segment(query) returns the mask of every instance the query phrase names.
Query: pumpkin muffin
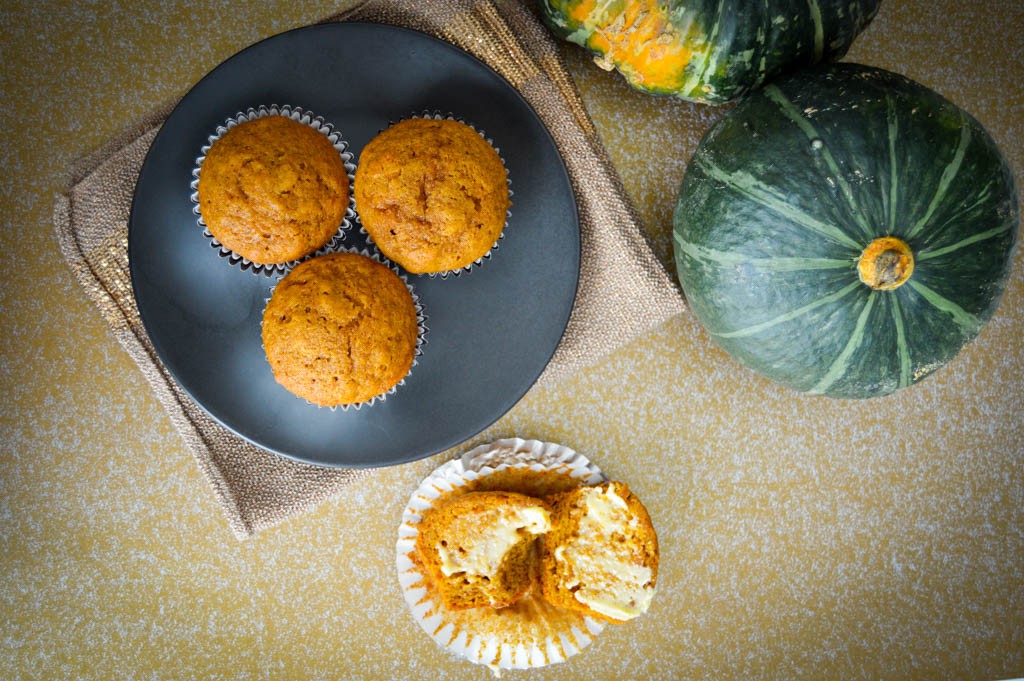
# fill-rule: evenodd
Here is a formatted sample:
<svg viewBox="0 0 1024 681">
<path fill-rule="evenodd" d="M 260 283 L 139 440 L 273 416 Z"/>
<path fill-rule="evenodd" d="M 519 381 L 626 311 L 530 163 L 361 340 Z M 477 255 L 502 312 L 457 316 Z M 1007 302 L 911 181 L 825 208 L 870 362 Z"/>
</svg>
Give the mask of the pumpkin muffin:
<svg viewBox="0 0 1024 681">
<path fill-rule="evenodd" d="M 395 124 L 371 140 L 361 153 L 355 177 L 355 200 L 362 225 L 383 254 L 409 271 L 418 274 L 445 273 L 467 267 L 486 255 L 501 236 L 510 204 L 507 172 L 497 152 L 479 133 L 464 123 L 447 119 L 412 118 Z"/>
<path fill-rule="evenodd" d="M 239 124 L 214 141 L 200 167 L 197 191 L 200 215 L 212 236 L 225 248 L 254 263 L 263 265 L 287 263 L 315 252 L 329 241 L 343 223 L 349 201 L 349 179 L 342 158 L 326 136 L 309 126 L 281 115 L 268 115 Z"/>
<path fill-rule="evenodd" d="M 535 534 L 555 518 L 544 497 L 604 481 L 604 475 L 588 458 L 558 444 L 507 438 L 481 446 L 443 464 L 427 476 L 412 494 L 403 513 L 396 546 L 396 567 L 403 596 L 416 623 L 446 650 L 494 670 L 545 666 L 564 661 L 586 648 L 607 624 L 578 610 L 557 607 L 544 600 L 539 587 L 540 551 L 519 551 L 529 545 L 539 550 L 544 535 Z M 469 593 L 485 586 L 485 575 L 493 583 L 505 574 L 515 580 L 529 572 L 531 577 L 527 591 L 518 595 L 521 585 L 499 589 L 516 597 L 507 606 L 500 597 L 477 600 L 478 607 L 467 607 Z M 440 555 L 439 546 L 458 554 L 448 559 L 451 575 L 438 574 L 431 566 Z M 479 565 L 493 565 L 497 560 L 481 560 L 480 556 L 496 556 L 508 548 L 497 570 Z"/>
<path fill-rule="evenodd" d="M 278 283 L 264 311 L 262 326 L 263 345 L 276 380 L 289 391 L 318 406 L 344 406 L 363 403 L 394 388 L 410 372 L 416 351 L 419 328 L 415 301 L 403 280 L 388 267 L 358 253 L 333 253 L 308 260 L 300 264 Z"/>
</svg>

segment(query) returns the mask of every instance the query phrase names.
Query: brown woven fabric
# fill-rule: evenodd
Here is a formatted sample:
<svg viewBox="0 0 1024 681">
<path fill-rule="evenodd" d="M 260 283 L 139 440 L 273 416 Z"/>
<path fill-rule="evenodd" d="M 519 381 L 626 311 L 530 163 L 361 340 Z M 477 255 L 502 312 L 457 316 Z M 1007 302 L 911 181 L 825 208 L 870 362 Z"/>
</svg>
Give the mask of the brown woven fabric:
<svg viewBox="0 0 1024 681">
<path fill-rule="evenodd" d="M 525 4 L 511 1 L 465 0 L 373 0 L 326 21 L 356 20 L 388 23 L 424 31 L 446 40 L 482 59 L 522 92 L 550 130 L 567 165 L 576 196 L 581 224 L 582 258 L 578 295 L 565 334 L 540 382 L 552 382 L 590 364 L 684 309 L 681 295 L 648 247 L 625 193 L 560 58 L 557 45 Z M 132 293 L 127 257 L 127 225 L 135 181 L 148 148 L 172 107 L 164 107 L 134 125 L 99 151 L 75 164 L 67 191 L 56 200 L 55 221 L 64 258 L 117 337 L 146 376 L 204 473 L 236 536 L 244 538 L 332 497 L 353 481 L 371 473 L 366 470 L 323 468 L 297 463 L 266 452 L 225 430 L 192 401 L 170 377 L 143 329 Z"/>
</svg>

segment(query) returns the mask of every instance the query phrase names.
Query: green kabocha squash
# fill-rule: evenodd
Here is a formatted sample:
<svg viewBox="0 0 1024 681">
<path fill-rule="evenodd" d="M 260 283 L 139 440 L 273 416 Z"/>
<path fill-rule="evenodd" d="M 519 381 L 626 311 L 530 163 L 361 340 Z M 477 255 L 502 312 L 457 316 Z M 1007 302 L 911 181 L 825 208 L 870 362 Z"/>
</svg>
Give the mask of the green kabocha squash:
<svg viewBox="0 0 1024 681">
<path fill-rule="evenodd" d="M 920 380 L 952 359 L 993 314 L 1008 277 L 1020 215 L 1010 168 L 993 141 L 975 119 L 933 91 L 894 73 L 853 64 L 833 64 L 785 76 L 748 97 L 708 131 L 687 168 L 676 208 L 673 240 L 678 276 L 694 313 L 724 350 L 753 369 L 796 390 L 850 399 L 888 394 Z"/>
<path fill-rule="evenodd" d="M 589 49 L 603 68 L 618 70 L 633 87 L 648 93 L 674 95 L 687 100 L 715 104 L 734 100 L 771 78 L 799 67 L 841 58 L 878 11 L 880 0 L 661 0 L 541 0 L 540 15 L 555 35 Z"/>
</svg>

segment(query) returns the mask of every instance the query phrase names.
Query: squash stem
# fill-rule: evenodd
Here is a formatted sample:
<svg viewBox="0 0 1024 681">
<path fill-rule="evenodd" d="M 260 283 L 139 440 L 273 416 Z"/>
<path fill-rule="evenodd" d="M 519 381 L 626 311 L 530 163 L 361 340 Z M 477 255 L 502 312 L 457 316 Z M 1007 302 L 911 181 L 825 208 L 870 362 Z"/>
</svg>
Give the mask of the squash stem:
<svg viewBox="0 0 1024 681">
<path fill-rule="evenodd" d="M 861 281 L 875 290 L 891 290 L 899 287 L 909 279 L 914 269 L 914 258 L 910 247 L 901 239 L 894 237 L 879 237 L 872 241 L 863 251 L 858 261 L 858 274 Z"/>
</svg>

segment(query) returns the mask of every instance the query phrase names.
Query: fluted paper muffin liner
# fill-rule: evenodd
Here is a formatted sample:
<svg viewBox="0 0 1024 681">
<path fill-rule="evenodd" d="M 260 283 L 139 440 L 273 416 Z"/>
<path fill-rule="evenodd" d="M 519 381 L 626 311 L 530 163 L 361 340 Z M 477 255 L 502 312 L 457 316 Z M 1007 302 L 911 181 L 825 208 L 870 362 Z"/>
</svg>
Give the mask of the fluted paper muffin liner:
<svg viewBox="0 0 1024 681">
<path fill-rule="evenodd" d="M 389 123 L 388 127 L 407 120 L 419 118 L 433 120 L 452 120 L 468 126 L 481 136 L 497 154 L 506 172 L 506 181 L 508 188 L 510 207 L 506 212 L 505 223 L 502 230 L 494 243 L 486 253 L 467 265 L 460 268 L 436 272 L 426 273 L 422 276 L 445 279 L 451 276 L 457 277 L 472 271 L 492 258 L 493 253 L 498 250 L 505 234 L 511 214 L 511 201 L 513 194 L 511 178 L 505 159 L 491 138 L 473 124 L 449 112 L 445 113 L 437 110 L 430 110 L 416 113 Z M 379 247 L 359 220 L 359 232 L 373 248 L 379 251 Z M 353 205 L 358 217 L 358 204 Z M 384 132 L 385 128 L 377 132 Z M 353 184 L 353 198 L 355 193 Z"/>
<path fill-rule="evenodd" d="M 483 608 L 455 611 L 446 608 L 419 559 L 416 549 L 417 526 L 426 511 L 456 495 L 475 490 L 509 490 L 540 497 L 579 486 L 599 484 L 606 481 L 604 474 L 584 456 L 565 446 L 533 440 L 513 438 L 482 445 L 439 467 L 422 481 L 403 512 L 396 545 L 398 581 L 414 619 L 439 645 L 456 655 L 494 670 L 535 668 L 565 661 L 587 647 L 604 628 L 603 623 L 577 612 L 556 607 L 543 600 L 537 587 L 510 607 L 500 609 Z"/>
<path fill-rule="evenodd" d="M 211 134 L 196 160 L 192 175 L 190 198 L 197 223 L 203 230 L 203 234 L 223 258 L 245 271 L 270 275 L 283 273 L 304 260 L 338 250 L 347 231 L 351 228 L 356 217 L 354 194 L 355 165 L 353 153 L 348 150 L 348 144 L 328 121 L 298 106 L 275 105 L 252 107 L 229 118 Z M 234 127 L 242 123 L 273 115 L 279 115 L 304 124 L 325 135 L 339 154 L 344 165 L 349 184 L 349 199 L 345 214 L 336 232 L 324 245 L 314 252 L 303 257 L 288 262 L 264 264 L 254 262 L 221 244 L 212 234 L 204 221 L 200 211 L 198 189 L 201 167 L 212 145 Z"/>
<path fill-rule="evenodd" d="M 386 391 L 372 397 L 368 400 L 356 403 L 328 406 L 318 405 L 292 393 L 296 399 L 301 399 L 312 406 L 322 409 L 339 410 L 344 412 L 350 409 L 358 410 L 383 402 L 405 384 L 407 379 L 411 375 L 423 353 L 423 349 L 429 329 L 426 324 L 427 318 L 419 296 L 406 276 L 392 263 L 379 254 L 371 252 L 367 249 L 345 248 L 336 248 L 329 253 L 352 253 L 364 256 L 387 267 L 399 277 L 405 285 L 412 298 L 417 316 L 417 336 L 413 359 L 410 369 L 400 381 Z M 283 282 L 283 278 L 271 287 L 269 294 L 264 301 L 264 310 L 272 297 L 278 283 Z M 289 265 L 289 272 L 302 261 L 298 261 Z M 261 340 L 261 347 L 266 358 L 266 349 Z M 324 253 L 314 257 L 329 254 Z M 261 317 L 261 332 L 262 330 L 262 315 Z"/>
</svg>

